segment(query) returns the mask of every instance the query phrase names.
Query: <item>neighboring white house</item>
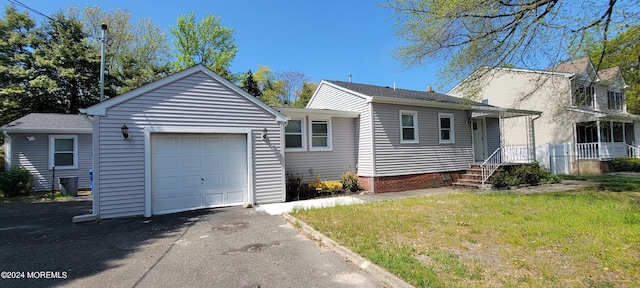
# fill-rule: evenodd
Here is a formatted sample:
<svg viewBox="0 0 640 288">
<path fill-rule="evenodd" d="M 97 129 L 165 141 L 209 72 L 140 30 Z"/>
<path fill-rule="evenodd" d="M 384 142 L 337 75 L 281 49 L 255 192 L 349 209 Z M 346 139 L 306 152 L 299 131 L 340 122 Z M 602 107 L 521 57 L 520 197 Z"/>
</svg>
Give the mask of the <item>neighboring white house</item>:
<svg viewBox="0 0 640 288">
<path fill-rule="evenodd" d="M 59 189 L 57 178 L 64 177 L 78 177 L 78 189 L 90 189 L 89 171 L 92 167 L 92 125 L 81 115 L 75 115 L 48 113 L 31 113 L 0 127 L 5 137 L 5 168 L 22 167 L 30 171 L 34 179 L 34 191 L 45 191 L 53 189 Z"/>
<path fill-rule="evenodd" d="M 607 169 L 601 167 L 602 161 L 618 157 L 638 155 L 637 146 L 640 141 L 640 117 L 626 112 L 624 91 L 628 88 L 618 67 L 597 71 L 590 59 L 586 58 L 571 62 L 567 62 L 548 70 L 536 70 L 505 68 L 483 69 L 475 72 L 447 93 L 459 97 L 466 97 L 480 99 L 489 104 L 505 107 L 543 111 L 541 117 L 533 122 L 535 134 L 530 135 L 522 132 L 532 123 L 525 123 L 520 119 L 509 119 L 504 121 L 505 148 L 503 152 L 506 156 L 530 141 L 534 136 L 536 160 L 554 172 L 560 174 L 597 172 Z"/>
</svg>

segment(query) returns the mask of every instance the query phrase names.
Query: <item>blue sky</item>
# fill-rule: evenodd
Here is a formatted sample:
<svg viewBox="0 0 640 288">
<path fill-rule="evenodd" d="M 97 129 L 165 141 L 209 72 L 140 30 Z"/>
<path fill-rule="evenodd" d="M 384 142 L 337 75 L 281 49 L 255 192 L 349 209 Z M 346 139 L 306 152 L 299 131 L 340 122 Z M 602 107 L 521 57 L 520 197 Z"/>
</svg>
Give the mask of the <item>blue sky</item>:
<svg viewBox="0 0 640 288">
<path fill-rule="evenodd" d="M 197 20 L 209 14 L 220 16 L 222 25 L 235 28 L 234 38 L 239 50 L 230 69 L 234 72 L 256 71 L 258 64 L 268 66 L 275 71 L 301 71 L 314 83 L 323 79 L 347 81 L 350 73 L 354 82 L 384 86 L 393 86 L 394 82 L 398 88 L 425 90 L 428 85 L 436 87 L 441 83 L 446 90 L 456 83 L 446 83 L 436 77 L 436 72 L 444 64 L 435 62 L 427 67 L 407 69 L 392 57 L 392 51 L 403 43 L 394 35 L 393 13 L 375 2 L 327 0 L 320 1 L 290 0 L 252 1 L 239 0 L 177 1 L 115 0 L 74 0 L 68 1 L 20 0 L 26 5 L 48 15 L 59 11 L 69 6 L 81 6 L 94 5 L 106 10 L 123 8 L 131 12 L 135 23 L 139 17 L 150 18 L 168 32 L 170 26 L 174 26 L 179 15 L 195 11 Z M 39 22 L 41 17 L 32 14 Z"/>
</svg>

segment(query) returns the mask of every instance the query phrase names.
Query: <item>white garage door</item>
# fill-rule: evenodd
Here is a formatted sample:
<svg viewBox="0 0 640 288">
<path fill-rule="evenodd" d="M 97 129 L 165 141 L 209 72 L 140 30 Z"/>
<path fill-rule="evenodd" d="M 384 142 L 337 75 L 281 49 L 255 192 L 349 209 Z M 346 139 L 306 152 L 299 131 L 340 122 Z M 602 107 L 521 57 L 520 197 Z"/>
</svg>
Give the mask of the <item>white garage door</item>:
<svg viewBox="0 0 640 288">
<path fill-rule="evenodd" d="M 248 201 L 247 149 L 246 140 L 246 135 L 240 134 L 158 134 L 154 133 L 151 137 L 151 185 L 152 210 L 153 214 L 163 214 L 209 207 L 237 205 Z"/>
</svg>

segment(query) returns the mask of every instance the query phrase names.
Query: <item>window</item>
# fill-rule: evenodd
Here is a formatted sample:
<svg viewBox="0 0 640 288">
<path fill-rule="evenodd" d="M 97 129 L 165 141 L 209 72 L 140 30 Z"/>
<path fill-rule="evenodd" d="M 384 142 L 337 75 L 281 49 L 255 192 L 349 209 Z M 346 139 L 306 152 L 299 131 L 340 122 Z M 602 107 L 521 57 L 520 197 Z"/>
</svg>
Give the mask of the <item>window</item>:
<svg viewBox="0 0 640 288">
<path fill-rule="evenodd" d="M 285 128 L 285 149 L 290 150 L 305 150 L 304 131 L 304 121 L 300 119 L 293 119 L 289 120 Z"/>
<path fill-rule="evenodd" d="M 580 84 L 577 89 L 576 91 L 575 104 L 577 106 L 593 106 L 593 102 L 595 91 L 594 86 L 591 85 L 587 86 Z"/>
<path fill-rule="evenodd" d="M 608 108 L 612 110 L 616 110 L 621 111 L 622 109 L 622 102 L 624 98 L 624 94 L 619 92 L 609 91 L 608 92 Z"/>
<path fill-rule="evenodd" d="M 400 110 L 400 125 L 401 135 L 400 143 L 419 143 L 418 134 L 418 116 L 416 111 L 408 111 Z"/>
<path fill-rule="evenodd" d="M 50 170 L 54 165 L 56 169 L 78 169 L 78 150 L 77 135 L 51 135 L 49 139 L 49 166 Z"/>
<path fill-rule="evenodd" d="M 454 127 L 453 114 L 449 113 L 438 113 L 439 125 L 439 143 L 455 143 Z"/>
<path fill-rule="evenodd" d="M 329 120 L 311 120 L 310 127 L 311 125 L 310 132 L 311 130 L 310 136 L 311 150 L 324 150 L 331 149 L 331 126 Z"/>
</svg>

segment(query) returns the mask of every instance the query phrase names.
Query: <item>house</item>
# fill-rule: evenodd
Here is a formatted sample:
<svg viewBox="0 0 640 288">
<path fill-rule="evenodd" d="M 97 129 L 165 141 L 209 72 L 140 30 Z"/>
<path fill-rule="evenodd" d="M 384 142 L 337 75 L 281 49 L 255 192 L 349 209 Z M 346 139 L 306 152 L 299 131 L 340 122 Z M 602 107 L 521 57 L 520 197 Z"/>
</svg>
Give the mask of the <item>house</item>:
<svg viewBox="0 0 640 288">
<path fill-rule="evenodd" d="M 200 64 L 90 107 L 82 111 L 92 123 L 94 176 L 93 214 L 76 216 L 73 221 L 140 215 L 148 216 L 211 207 L 285 202 L 285 174 L 301 175 L 306 183 L 319 175 L 323 180 L 339 180 L 342 173 L 349 170 L 357 172 L 364 187 L 376 193 L 449 185 L 477 161 L 481 164 L 491 158 L 491 152 L 501 146 L 500 125 L 503 118 L 537 116 L 539 112 L 502 108 L 463 100 L 431 91 L 422 92 L 335 81 L 322 81 L 306 108 L 270 107 Z M 488 167 L 496 168 L 500 161 L 492 161 Z"/>
<path fill-rule="evenodd" d="M 378 193 L 427 188 L 448 185 L 457 180 L 470 169 L 471 164 L 476 163 L 491 170 L 485 171 L 481 183 L 485 182 L 490 175 L 503 162 L 496 153 L 502 145 L 501 124 L 504 119 L 523 118 L 527 121 L 541 113 L 534 111 L 507 109 L 462 99 L 432 91 L 417 91 L 339 81 L 323 81 L 319 84 L 306 109 L 326 109 L 359 113 L 356 123 L 355 144 L 356 158 L 353 166 L 363 187 L 371 192 Z"/>
<path fill-rule="evenodd" d="M 284 154 L 282 147 L 284 126 L 288 118 L 201 65 L 197 65 L 90 107 L 83 111 L 93 123 L 93 151 L 94 175 L 93 214 L 78 216 L 74 221 L 137 215 L 149 216 L 201 208 L 258 203 L 283 202 L 285 198 L 284 189 L 285 185 Z"/>
<path fill-rule="evenodd" d="M 640 142 L 640 116 L 627 113 L 624 92 L 628 88 L 618 67 L 597 71 L 590 59 L 586 58 L 571 62 L 566 62 L 547 70 L 537 70 L 506 68 L 481 69 L 473 73 L 447 93 L 459 97 L 477 97 L 490 104 L 505 107 L 545 111 L 535 123 L 535 159 L 556 174 L 584 173 L 595 173 L 607 170 L 606 164 L 611 158 L 639 155 L 637 146 Z M 507 119 L 504 126 L 505 144 L 505 154 L 519 153 L 528 139 L 519 132 L 530 125 L 518 119 Z"/>
<path fill-rule="evenodd" d="M 78 176 L 78 188 L 85 189 L 90 188 L 89 171 L 92 167 L 92 125 L 81 115 L 76 115 L 45 113 L 31 113 L 0 127 L 5 137 L 5 168 L 22 167 L 30 171 L 34 178 L 34 191 L 46 191 L 54 188 L 59 189 L 56 178 Z"/>
</svg>

